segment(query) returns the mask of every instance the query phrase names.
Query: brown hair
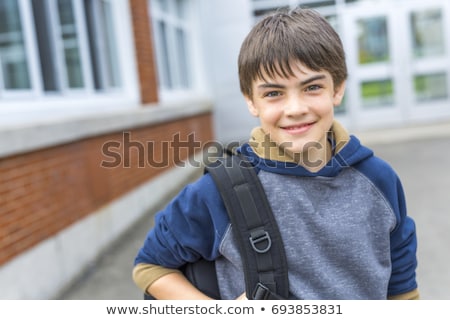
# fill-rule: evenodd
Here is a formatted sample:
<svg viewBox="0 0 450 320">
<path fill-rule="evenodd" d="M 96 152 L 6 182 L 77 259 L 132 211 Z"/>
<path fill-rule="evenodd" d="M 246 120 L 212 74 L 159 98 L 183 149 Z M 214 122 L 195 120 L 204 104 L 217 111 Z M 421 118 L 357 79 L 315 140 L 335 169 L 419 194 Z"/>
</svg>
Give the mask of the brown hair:
<svg viewBox="0 0 450 320">
<path fill-rule="evenodd" d="M 280 10 L 267 16 L 255 25 L 245 39 L 241 47 L 238 62 L 240 87 L 243 94 L 252 98 L 252 83 L 257 79 L 264 79 L 264 74 L 272 78 L 277 75 L 283 77 L 288 77 L 294 75 L 290 63 L 297 61 L 314 71 L 326 70 L 331 74 L 335 88 L 341 85 L 347 77 L 347 70 L 342 43 L 337 33 L 324 17 L 312 9 L 297 8 L 289 11 Z"/>
</svg>

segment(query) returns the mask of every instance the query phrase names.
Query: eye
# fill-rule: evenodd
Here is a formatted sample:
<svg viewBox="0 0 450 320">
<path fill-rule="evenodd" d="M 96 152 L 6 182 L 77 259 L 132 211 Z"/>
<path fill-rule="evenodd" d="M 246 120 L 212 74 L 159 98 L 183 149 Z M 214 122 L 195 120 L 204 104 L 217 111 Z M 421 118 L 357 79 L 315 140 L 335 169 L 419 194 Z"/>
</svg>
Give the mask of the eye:
<svg viewBox="0 0 450 320">
<path fill-rule="evenodd" d="M 316 91 L 322 88 L 322 86 L 315 84 L 316 85 L 311 85 L 306 88 L 306 91 Z"/>
<path fill-rule="evenodd" d="M 265 97 L 269 97 L 269 98 L 281 96 L 283 94 L 279 91 L 271 91 L 264 93 L 263 97 L 264 96 Z"/>
</svg>

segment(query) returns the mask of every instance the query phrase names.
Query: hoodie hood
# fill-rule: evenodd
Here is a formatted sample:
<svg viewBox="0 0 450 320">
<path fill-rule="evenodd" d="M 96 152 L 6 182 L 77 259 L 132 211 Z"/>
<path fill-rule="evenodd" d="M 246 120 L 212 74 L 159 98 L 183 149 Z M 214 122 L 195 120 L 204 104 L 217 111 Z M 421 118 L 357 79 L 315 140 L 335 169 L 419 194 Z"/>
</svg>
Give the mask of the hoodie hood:
<svg viewBox="0 0 450 320">
<path fill-rule="evenodd" d="M 335 120 L 328 136 L 328 143 L 327 148 L 331 148 L 331 159 L 323 168 L 316 172 L 312 172 L 301 166 L 288 154 L 274 143 L 270 138 L 260 127 L 253 129 L 250 141 L 239 148 L 238 152 L 244 155 L 257 169 L 280 174 L 315 177 L 318 176 L 332 177 L 338 175 L 340 171 L 346 167 L 353 166 L 365 159 L 373 155 L 373 151 L 366 147 L 361 145 L 360 141 L 353 135 L 349 135 L 345 129 Z"/>
</svg>

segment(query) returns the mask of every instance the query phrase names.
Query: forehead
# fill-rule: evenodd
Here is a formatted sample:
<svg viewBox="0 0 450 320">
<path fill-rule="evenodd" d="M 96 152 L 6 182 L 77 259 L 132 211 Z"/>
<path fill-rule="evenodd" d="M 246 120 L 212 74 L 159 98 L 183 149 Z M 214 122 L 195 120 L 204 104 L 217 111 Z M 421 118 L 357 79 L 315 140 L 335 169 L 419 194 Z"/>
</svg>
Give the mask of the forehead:
<svg viewBox="0 0 450 320">
<path fill-rule="evenodd" d="M 332 81 L 332 77 L 330 73 L 325 69 L 315 70 L 309 68 L 300 62 L 292 62 L 284 66 L 277 63 L 270 67 L 264 66 L 260 66 L 260 71 L 255 77 L 253 81 L 254 85 L 258 83 L 277 82 L 288 80 L 296 80 L 303 81 L 311 78 L 315 78 L 319 76 L 323 79 Z"/>
</svg>

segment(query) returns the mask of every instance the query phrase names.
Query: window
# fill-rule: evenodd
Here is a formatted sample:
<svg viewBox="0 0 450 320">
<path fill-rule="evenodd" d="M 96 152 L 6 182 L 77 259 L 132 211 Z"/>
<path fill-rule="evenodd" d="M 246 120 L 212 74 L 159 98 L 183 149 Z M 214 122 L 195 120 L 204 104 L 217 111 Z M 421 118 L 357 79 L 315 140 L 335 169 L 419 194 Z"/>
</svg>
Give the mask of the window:
<svg viewBox="0 0 450 320">
<path fill-rule="evenodd" d="M 192 34 L 191 29 L 192 24 L 189 9 L 190 0 L 151 0 L 150 2 L 152 17 L 159 82 L 160 90 L 164 92 L 183 91 L 190 90 L 194 88 L 192 72 L 191 67 L 193 58 L 191 55 Z"/>
<path fill-rule="evenodd" d="M 412 40 L 414 56 L 415 58 L 419 58 L 433 56 L 441 56 L 445 53 L 444 46 L 444 39 L 442 10 L 438 9 L 430 9 L 428 10 L 412 12 L 410 18 L 412 34 Z"/>
<path fill-rule="evenodd" d="M 261 19 L 265 15 L 277 10 L 281 9 L 292 8 L 299 6 L 306 8 L 316 9 L 322 11 L 320 12 L 326 16 L 334 13 L 336 4 L 340 1 L 338 0 L 274 0 L 252 0 L 253 10 L 253 14 L 256 20 Z"/>
<path fill-rule="evenodd" d="M 112 6 L 111 1 L 98 1 L 84 0 L 85 6 L 85 10 L 89 41 L 90 55 L 93 71 L 94 85 L 96 90 L 104 90 L 121 86 L 118 66 L 118 60 L 116 46 L 116 39 L 114 29 L 114 24 L 112 18 Z"/>
<path fill-rule="evenodd" d="M 22 20 L 19 9 L 18 4 L 16 0 L 5 0 L 0 2 L 0 59 L 1 63 L 0 74 L 0 91 L 2 88 L 10 90 L 30 89 L 31 85 L 28 64 L 26 56 L 26 50 L 22 26 Z"/>
<path fill-rule="evenodd" d="M 83 72 L 81 64 L 81 59 L 80 44 L 74 10 L 71 0 L 57 0 L 57 12 L 59 17 L 58 22 L 59 35 L 57 35 L 57 41 L 60 42 L 59 47 L 63 49 L 63 55 L 66 72 L 66 83 L 69 88 L 80 88 L 85 86 L 83 76 Z"/>
<path fill-rule="evenodd" d="M 393 83 L 392 79 L 383 79 L 381 80 L 365 81 L 361 83 L 361 91 L 363 106 L 365 108 L 376 108 L 386 106 L 391 106 L 394 102 L 394 92 Z"/>
<path fill-rule="evenodd" d="M 21 89 L 28 89 L 28 96 L 38 95 L 43 96 L 82 91 L 86 93 L 104 92 L 121 86 L 112 12 L 112 0 L 32 0 L 26 1 L 6 0 L 0 2 L 0 48 L 1 68 L 0 93 Z M 23 16 L 29 21 L 26 25 Z M 32 39 L 26 43 L 25 38 Z M 30 76 L 34 72 L 36 77 Z"/>
<path fill-rule="evenodd" d="M 358 38 L 359 52 L 359 63 L 364 64 L 380 62 L 385 62 L 390 60 L 389 47 L 386 17 L 382 16 L 383 17 L 377 17 L 358 20 L 358 28 L 359 34 Z"/>
<path fill-rule="evenodd" d="M 419 102 L 429 102 L 430 100 L 443 99 L 448 99 L 447 84 L 447 75 L 444 71 L 439 73 L 429 74 L 422 74 L 414 76 L 414 85 L 416 101 Z"/>
</svg>

